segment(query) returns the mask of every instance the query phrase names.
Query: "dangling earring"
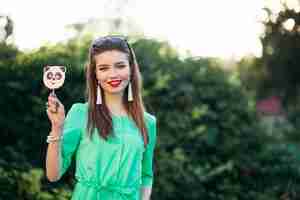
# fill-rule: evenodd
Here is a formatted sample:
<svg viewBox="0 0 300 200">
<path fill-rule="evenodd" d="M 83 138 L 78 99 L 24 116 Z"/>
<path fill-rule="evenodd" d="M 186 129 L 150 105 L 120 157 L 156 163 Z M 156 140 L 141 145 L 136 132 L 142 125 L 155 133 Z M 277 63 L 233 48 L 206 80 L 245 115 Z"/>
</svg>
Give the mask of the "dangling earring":
<svg viewBox="0 0 300 200">
<path fill-rule="evenodd" d="M 131 82 L 129 82 L 128 87 L 128 101 L 131 102 L 133 101 L 133 97 L 132 90 Z"/>
<path fill-rule="evenodd" d="M 102 98 L 100 85 L 98 83 L 97 88 L 97 96 L 96 103 L 97 105 L 101 105 L 102 103 Z"/>
</svg>

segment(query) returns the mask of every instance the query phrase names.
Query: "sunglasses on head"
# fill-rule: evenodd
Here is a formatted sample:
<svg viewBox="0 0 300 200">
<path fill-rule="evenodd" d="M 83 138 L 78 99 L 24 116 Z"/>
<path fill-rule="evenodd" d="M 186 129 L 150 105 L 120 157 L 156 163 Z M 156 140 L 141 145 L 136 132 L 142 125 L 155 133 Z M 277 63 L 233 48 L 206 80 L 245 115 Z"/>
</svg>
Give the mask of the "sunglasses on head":
<svg viewBox="0 0 300 200">
<path fill-rule="evenodd" d="M 122 44 L 126 45 L 130 50 L 130 46 L 128 42 L 126 37 L 122 36 L 106 36 L 98 38 L 93 41 L 91 46 L 93 47 L 91 48 L 101 48 L 102 45 L 109 42 L 109 43 L 116 44 Z"/>
<path fill-rule="evenodd" d="M 108 36 L 100 37 L 94 40 L 91 45 L 92 49 L 92 50 L 96 50 L 97 48 L 101 48 L 109 43 L 112 44 L 121 45 L 125 48 L 128 48 L 130 56 L 130 60 L 133 61 L 135 60 L 135 56 L 131 47 L 127 40 L 127 38 L 123 36 L 118 36 L 112 35 L 114 36 Z"/>
</svg>

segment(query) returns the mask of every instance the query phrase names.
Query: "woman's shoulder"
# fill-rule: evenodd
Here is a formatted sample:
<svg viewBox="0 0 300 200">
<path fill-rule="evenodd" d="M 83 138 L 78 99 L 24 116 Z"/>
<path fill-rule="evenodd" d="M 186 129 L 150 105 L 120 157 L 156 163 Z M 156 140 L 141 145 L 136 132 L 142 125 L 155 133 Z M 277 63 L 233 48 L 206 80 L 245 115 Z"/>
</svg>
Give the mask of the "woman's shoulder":
<svg viewBox="0 0 300 200">
<path fill-rule="evenodd" d="M 75 113 L 79 114 L 80 112 L 80 114 L 86 112 L 87 110 L 88 105 L 87 104 L 86 102 L 76 102 L 72 104 L 70 110 L 69 108 L 69 113 Z"/>
<path fill-rule="evenodd" d="M 88 105 L 88 103 L 86 102 L 76 102 L 72 104 L 71 109 L 82 110 L 87 109 Z"/>
<path fill-rule="evenodd" d="M 68 111 L 66 117 L 66 121 L 73 126 L 83 127 L 85 122 L 86 122 L 87 116 L 86 109 L 87 105 L 85 103 L 77 102 L 72 104 L 70 109 Z"/>
<path fill-rule="evenodd" d="M 155 139 L 156 137 L 156 117 L 154 115 L 147 112 L 144 112 L 144 115 L 146 126 L 148 130 L 149 142 L 152 143 L 157 139 Z"/>
<path fill-rule="evenodd" d="M 146 124 L 156 124 L 156 119 L 155 115 L 151 114 L 150 113 L 145 111 L 144 113 L 144 117 L 146 122 Z"/>
</svg>

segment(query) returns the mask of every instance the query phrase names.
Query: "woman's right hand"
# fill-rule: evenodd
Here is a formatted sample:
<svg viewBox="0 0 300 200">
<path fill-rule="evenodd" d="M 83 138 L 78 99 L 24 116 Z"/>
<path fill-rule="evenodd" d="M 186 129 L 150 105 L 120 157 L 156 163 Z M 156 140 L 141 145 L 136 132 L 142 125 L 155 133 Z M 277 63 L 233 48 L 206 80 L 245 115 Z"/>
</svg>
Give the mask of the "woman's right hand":
<svg viewBox="0 0 300 200">
<path fill-rule="evenodd" d="M 64 106 L 55 95 L 50 94 L 48 97 L 48 102 L 46 103 L 47 107 L 47 114 L 52 126 L 52 130 L 61 130 L 63 127 L 64 122 L 65 118 L 65 113 Z M 56 111 L 58 112 L 55 112 Z"/>
</svg>

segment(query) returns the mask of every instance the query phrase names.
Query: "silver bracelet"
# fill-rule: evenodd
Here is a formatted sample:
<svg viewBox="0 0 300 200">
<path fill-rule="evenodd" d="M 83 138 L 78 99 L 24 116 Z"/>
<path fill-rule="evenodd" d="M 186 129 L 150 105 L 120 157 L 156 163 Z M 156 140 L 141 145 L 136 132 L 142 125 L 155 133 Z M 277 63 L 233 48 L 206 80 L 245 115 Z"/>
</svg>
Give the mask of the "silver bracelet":
<svg viewBox="0 0 300 200">
<path fill-rule="evenodd" d="M 62 134 L 61 136 L 54 136 L 50 134 L 50 135 L 47 136 L 47 141 L 46 139 L 47 143 L 51 143 L 56 142 L 62 140 L 63 136 L 62 138 Z"/>
</svg>

